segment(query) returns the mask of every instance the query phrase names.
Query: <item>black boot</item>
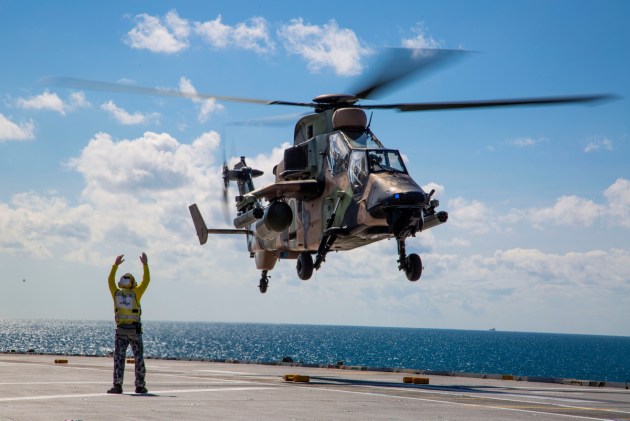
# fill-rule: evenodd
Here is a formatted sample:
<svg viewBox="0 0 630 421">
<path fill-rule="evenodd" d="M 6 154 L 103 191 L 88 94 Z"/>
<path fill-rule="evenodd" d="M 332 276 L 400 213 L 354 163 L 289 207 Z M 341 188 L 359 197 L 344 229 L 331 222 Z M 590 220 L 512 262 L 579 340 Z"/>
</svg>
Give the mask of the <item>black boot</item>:
<svg viewBox="0 0 630 421">
<path fill-rule="evenodd" d="M 144 394 L 148 393 L 148 391 L 146 387 L 142 386 L 137 386 L 135 389 L 135 393 L 138 394 Z"/>
<path fill-rule="evenodd" d="M 122 386 L 119 384 L 114 384 L 112 388 L 107 391 L 107 393 L 112 394 L 121 394 L 123 393 Z"/>
</svg>

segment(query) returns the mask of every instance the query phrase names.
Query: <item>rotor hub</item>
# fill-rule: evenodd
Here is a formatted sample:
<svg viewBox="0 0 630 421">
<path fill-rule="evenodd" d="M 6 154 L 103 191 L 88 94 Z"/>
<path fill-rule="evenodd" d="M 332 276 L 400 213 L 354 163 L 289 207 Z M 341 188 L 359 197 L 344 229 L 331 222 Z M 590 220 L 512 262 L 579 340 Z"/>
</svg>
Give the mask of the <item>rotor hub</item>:
<svg viewBox="0 0 630 421">
<path fill-rule="evenodd" d="M 358 100 L 357 96 L 346 94 L 324 94 L 318 96 L 313 99 L 313 102 L 320 104 L 328 104 L 332 105 L 337 104 L 344 106 L 354 105 Z"/>
</svg>

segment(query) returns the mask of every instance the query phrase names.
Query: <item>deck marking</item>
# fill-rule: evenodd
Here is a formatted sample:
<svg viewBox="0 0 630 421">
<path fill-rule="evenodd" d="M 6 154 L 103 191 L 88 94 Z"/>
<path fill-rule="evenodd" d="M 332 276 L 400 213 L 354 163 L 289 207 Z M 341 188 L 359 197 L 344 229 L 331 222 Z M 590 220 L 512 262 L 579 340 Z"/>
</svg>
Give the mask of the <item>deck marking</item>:
<svg viewBox="0 0 630 421">
<path fill-rule="evenodd" d="M 272 386 L 262 386 L 260 387 L 243 387 L 221 388 L 180 389 L 149 391 L 149 395 L 156 395 L 174 393 L 192 393 L 215 392 L 245 391 L 264 390 L 277 388 Z M 6 398 L 0 398 L 0 402 L 30 401 L 41 400 L 63 399 L 74 398 L 101 397 L 106 396 L 119 396 L 105 393 L 107 392 L 100 392 L 102 393 L 78 394 L 50 395 L 29 396 Z M 123 393 L 122 396 L 140 396 L 142 395 L 131 393 Z"/>
<path fill-rule="evenodd" d="M 529 413 L 540 415 L 546 415 L 564 417 L 571 417 L 575 419 L 602 420 L 612 420 L 611 418 L 582 416 L 571 414 L 565 414 L 552 412 L 538 411 L 514 408 L 506 406 L 495 406 L 444 400 L 421 397 L 417 397 L 393 395 L 375 392 L 366 392 L 327 388 L 310 388 L 310 390 L 327 391 L 375 396 L 399 399 L 416 400 L 420 400 L 430 402 L 455 405 L 476 407 L 480 408 Z M 571 408 L 583 410 L 591 410 L 607 412 L 617 412 L 626 413 L 622 411 L 610 410 L 596 408 L 572 407 L 567 406 L 567 408 Z M 474 397 L 462 394 L 453 393 L 452 395 L 467 398 L 474 398 Z M 558 405 L 548 405 L 549 407 L 565 407 Z M 399 389 L 403 391 L 408 389 Z"/>
</svg>

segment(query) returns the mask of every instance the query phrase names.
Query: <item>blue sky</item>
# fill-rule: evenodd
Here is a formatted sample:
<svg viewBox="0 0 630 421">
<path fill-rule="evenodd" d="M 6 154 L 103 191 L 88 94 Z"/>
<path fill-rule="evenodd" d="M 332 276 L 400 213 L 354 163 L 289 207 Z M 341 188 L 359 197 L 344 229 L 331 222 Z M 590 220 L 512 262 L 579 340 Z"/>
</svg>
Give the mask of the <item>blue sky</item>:
<svg viewBox="0 0 630 421">
<path fill-rule="evenodd" d="M 122 270 L 140 274 L 139 254 L 147 252 L 154 280 L 143 301 L 145 319 L 395 326 L 630 335 L 630 102 L 630 32 L 627 28 L 630 4 L 624 1 L 423 1 L 363 2 L 226 1 L 44 2 L 1 0 L 0 5 L 0 253 L 1 277 L 0 318 L 110 319 L 113 311 L 105 279 L 117 253 L 127 255 Z M 233 160 L 241 154 L 266 173 L 260 183 L 266 182 L 293 133 L 292 124 L 266 128 L 238 127 L 233 122 L 303 113 L 290 107 L 129 95 L 37 85 L 42 76 L 54 75 L 240 97 L 308 102 L 318 94 L 347 91 L 371 69 L 379 47 L 457 48 L 474 51 L 462 59 L 384 94 L 379 102 L 449 101 L 601 93 L 613 93 L 621 99 L 597 105 L 400 113 L 375 111 L 371 128 L 386 145 L 404 153 L 410 173 L 423 186 L 435 186 L 442 209 L 450 212 L 448 223 L 408 241 L 408 250 L 422 254 L 425 270 L 419 283 L 410 283 L 396 268 L 396 242 L 386 241 L 345 253 L 333 253 L 309 282 L 298 281 L 293 261 L 280 261 L 271 273 L 269 293 L 261 296 L 257 287 L 259 274 L 241 238 L 214 237 L 207 246 L 199 246 L 186 206 L 196 201 L 210 226 L 226 227 L 220 206 L 223 151 Z"/>
</svg>

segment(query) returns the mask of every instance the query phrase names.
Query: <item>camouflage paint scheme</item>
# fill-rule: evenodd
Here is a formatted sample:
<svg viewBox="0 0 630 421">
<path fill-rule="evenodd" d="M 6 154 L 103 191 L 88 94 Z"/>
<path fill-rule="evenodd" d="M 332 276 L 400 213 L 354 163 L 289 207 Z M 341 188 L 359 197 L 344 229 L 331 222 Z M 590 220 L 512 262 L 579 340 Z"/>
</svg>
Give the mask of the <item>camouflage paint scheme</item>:
<svg viewBox="0 0 630 421">
<path fill-rule="evenodd" d="M 300 252 L 316 253 L 326 229 L 328 220 L 332 214 L 338 201 L 337 211 L 332 226 L 342 228 L 343 233 L 338 236 L 331 249 L 336 251 L 352 249 L 394 236 L 385 217 L 375 217 L 368 210 L 368 197 L 376 183 L 385 184 L 394 191 L 405 189 L 422 190 L 407 173 L 370 173 L 363 188 L 354 192 L 350 182 L 348 163 L 349 154 L 342 158 L 338 169 L 331 168 L 331 144 L 335 141 L 344 141 L 350 152 L 349 131 L 339 130 L 317 135 L 305 140 L 301 133 L 309 126 L 304 121 L 321 127 L 310 128 L 310 133 L 329 130 L 329 125 L 322 124 L 326 119 L 328 111 L 321 114 L 305 117 L 296 125 L 295 148 L 299 147 L 306 152 L 308 165 L 294 172 L 288 171 L 284 160 L 275 167 L 276 184 L 293 180 L 318 180 L 318 192 L 303 195 L 293 192 L 286 193 L 283 198 L 290 207 L 293 215 L 290 225 L 273 239 L 264 239 L 254 235 L 248 235 L 248 248 L 251 256 L 255 257 L 257 269 L 271 270 L 278 259 L 296 259 Z M 272 195 L 265 195 L 265 199 L 278 200 L 277 191 Z M 250 232 L 256 232 L 255 223 L 250 226 Z M 251 193 L 256 195 L 258 190 Z"/>
</svg>

